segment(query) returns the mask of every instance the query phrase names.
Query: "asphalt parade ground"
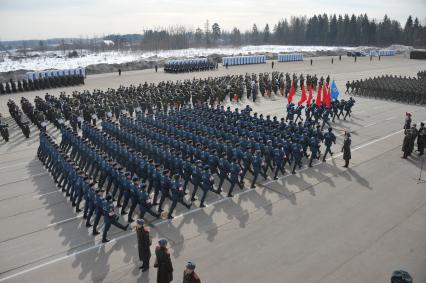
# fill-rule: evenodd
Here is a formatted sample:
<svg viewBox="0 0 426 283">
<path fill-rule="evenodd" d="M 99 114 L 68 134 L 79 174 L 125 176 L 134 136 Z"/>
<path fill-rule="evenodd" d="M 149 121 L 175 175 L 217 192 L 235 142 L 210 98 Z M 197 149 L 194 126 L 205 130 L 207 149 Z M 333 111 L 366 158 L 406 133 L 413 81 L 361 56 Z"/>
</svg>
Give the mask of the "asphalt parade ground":
<svg viewBox="0 0 426 283">
<path fill-rule="evenodd" d="M 414 155 L 407 160 L 401 159 L 402 129 L 405 112 L 412 112 L 415 124 L 426 120 L 426 107 L 356 97 L 352 117 L 346 121 L 338 120 L 333 124 L 338 140 L 332 149 L 335 154 L 324 163 L 318 161 L 313 168 L 307 168 L 305 158 L 303 167 L 294 175 L 280 175 L 278 180 L 258 178 L 257 189 L 249 189 L 251 175 L 247 177 L 245 190 L 235 189 L 233 198 L 226 198 L 227 181 L 222 196 L 209 192 L 206 208 L 199 208 L 198 202 L 189 210 L 178 204 L 173 221 L 147 217 L 153 238 L 152 252 L 158 239 L 163 237 L 169 240 L 174 268 L 174 282 L 180 282 L 186 261 L 194 261 L 203 282 L 388 282 L 392 271 L 400 269 L 408 271 L 416 282 L 426 282 L 426 183 L 418 183 L 421 159 Z M 30 139 L 25 139 L 17 126 L 10 121 L 10 143 L 0 142 L 0 282 L 156 282 L 155 255 L 151 259 L 151 267 L 148 272 L 140 273 L 136 237 L 132 230 L 124 232 L 114 227 L 109 232 L 110 242 L 102 245 L 100 235 L 93 237 L 82 218 L 82 213 L 76 214 L 71 204 L 55 185 L 51 177 L 36 157 L 38 133 L 33 125 Z M 349 80 L 389 74 L 413 76 L 420 70 L 426 70 L 426 61 L 412 60 L 399 56 L 378 59 L 359 58 L 355 64 L 351 58 L 343 57 L 341 62 L 335 57 L 333 66 L 329 57 L 314 58 L 313 67 L 308 62 L 276 63 L 274 71 L 328 75 L 337 82 L 342 98 L 346 98 L 344 84 Z M 104 89 L 124 85 L 231 74 L 271 72 L 271 64 L 221 68 L 217 71 L 183 74 L 166 74 L 152 70 L 124 72 L 120 78 L 116 73 L 88 76 L 85 86 L 0 96 L 0 112 L 8 115 L 6 103 L 10 97 L 18 103 L 22 95 L 32 100 L 36 95 L 57 94 L 61 91 Z M 284 117 L 286 99 L 278 96 L 261 98 L 255 104 L 247 100 L 229 105 L 241 109 L 248 103 L 256 112 Z M 340 151 L 344 128 L 352 132 L 352 158 L 349 169 L 344 168 Z M 48 132 L 60 142 L 59 131 L 49 126 Z"/>
</svg>

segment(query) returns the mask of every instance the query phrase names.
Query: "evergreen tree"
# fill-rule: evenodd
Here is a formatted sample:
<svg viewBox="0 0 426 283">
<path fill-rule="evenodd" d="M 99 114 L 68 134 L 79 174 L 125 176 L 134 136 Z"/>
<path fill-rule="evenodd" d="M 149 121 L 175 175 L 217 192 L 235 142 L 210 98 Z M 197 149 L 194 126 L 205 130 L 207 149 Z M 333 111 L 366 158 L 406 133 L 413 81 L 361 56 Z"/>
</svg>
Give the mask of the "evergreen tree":
<svg viewBox="0 0 426 283">
<path fill-rule="evenodd" d="M 377 25 L 375 21 L 374 20 L 369 24 L 368 39 L 368 43 L 369 45 L 373 45 L 377 43 Z"/>
<path fill-rule="evenodd" d="M 351 39 L 351 31 L 350 20 L 348 14 L 345 14 L 344 16 L 343 23 L 343 27 L 344 33 L 342 41 L 344 45 L 350 45 L 352 40 Z"/>
<path fill-rule="evenodd" d="M 208 20 L 206 20 L 205 24 L 204 28 L 205 26 L 205 43 L 207 47 L 210 47 L 211 45 L 211 38 L 210 25 Z"/>
<path fill-rule="evenodd" d="M 231 35 L 231 41 L 234 46 L 238 46 L 241 45 L 241 34 L 239 30 L 235 26 L 234 28 Z"/>
<path fill-rule="evenodd" d="M 350 45 L 354 46 L 358 46 L 359 44 L 359 32 L 357 19 L 355 15 L 353 14 L 352 14 L 350 22 L 350 29 L 349 27 L 350 32 L 349 37 L 350 35 Z"/>
<path fill-rule="evenodd" d="M 337 43 L 338 27 L 338 23 L 336 15 L 334 14 L 331 19 L 330 24 L 330 28 L 328 38 L 328 44 L 332 45 L 336 45 Z"/>
<path fill-rule="evenodd" d="M 271 34 L 270 31 L 269 26 L 267 23 L 264 29 L 263 36 L 263 43 L 268 44 L 270 43 Z"/>
<path fill-rule="evenodd" d="M 360 32 L 360 44 L 363 45 L 368 45 L 370 36 L 370 23 L 367 15 L 365 13 L 362 17 L 361 15 Z"/>
<path fill-rule="evenodd" d="M 250 42 L 254 45 L 260 44 L 259 43 L 259 34 L 258 29 L 256 24 L 254 24 L 252 30 L 251 38 Z"/>
<path fill-rule="evenodd" d="M 404 29 L 404 43 L 408 45 L 413 45 L 414 35 L 414 28 L 413 21 L 411 15 L 410 15 L 407 20 Z"/>
<path fill-rule="evenodd" d="M 197 45 L 201 45 L 203 40 L 203 31 L 198 27 L 195 32 L 194 36 L 194 40 Z"/>
<path fill-rule="evenodd" d="M 220 27 L 218 23 L 214 23 L 212 26 L 212 36 L 214 44 L 217 44 L 218 41 L 221 37 L 221 31 Z"/>
<path fill-rule="evenodd" d="M 345 29 L 344 23 L 342 15 L 339 14 L 337 22 L 337 34 L 336 41 L 337 45 L 344 45 Z"/>
</svg>

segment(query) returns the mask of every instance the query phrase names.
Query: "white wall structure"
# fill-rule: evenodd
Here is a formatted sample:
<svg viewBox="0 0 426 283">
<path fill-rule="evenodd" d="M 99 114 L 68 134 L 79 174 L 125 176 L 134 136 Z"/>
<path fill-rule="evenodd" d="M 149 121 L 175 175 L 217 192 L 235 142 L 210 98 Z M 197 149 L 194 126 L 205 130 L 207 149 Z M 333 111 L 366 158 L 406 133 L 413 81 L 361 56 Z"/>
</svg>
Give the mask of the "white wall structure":
<svg viewBox="0 0 426 283">
<path fill-rule="evenodd" d="M 394 56 L 396 54 L 395 50 L 379 50 L 378 55 L 381 56 Z"/>
<path fill-rule="evenodd" d="M 292 54 L 279 54 L 278 57 L 278 61 L 281 62 L 301 61 L 305 60 L 303 54 L 299 53 L 294 53 Z"/>
<path fill-rule="evenodd" d="M 222 63 L 224 66 L 226 65 L 230 66 L 235 65 L 240 65 L 257 64 L 266 63 L 266 56 L 264 55 L 253 55 L 249 56 L 243 56 L 223 57 L 222 59 Z"/>
</svg>

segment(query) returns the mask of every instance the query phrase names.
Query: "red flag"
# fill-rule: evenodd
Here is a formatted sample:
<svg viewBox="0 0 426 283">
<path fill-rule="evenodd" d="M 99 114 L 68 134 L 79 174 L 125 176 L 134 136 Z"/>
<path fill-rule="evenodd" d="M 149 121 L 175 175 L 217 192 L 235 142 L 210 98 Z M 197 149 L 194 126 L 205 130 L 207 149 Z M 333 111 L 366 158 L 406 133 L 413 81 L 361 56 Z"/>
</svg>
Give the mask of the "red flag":
<svg viewBox="0 0 426 283">
<path fill-rule="evenodd" d="M 291 87 L 288 97 L 288 103 L 292 102 L 293 97 L 295 93 L 294 83 L 293 85 L 292 83 Z"/>
<path fill-rule="evenodd" d="M 328 109 L 329 107 L 330 109 L 330 102 L 331 104 L 330 97 L 330 92 L 328 86 L 326 86 L 328 85 L 324 86 L 323 93 L 323 99 Z"/>
<path fill-rule="evenodd" d="M 311 104 L 312 96 L 313 96 L 312 93 L 312 84 L 309 84 L 308 90 L 309 92 L 309 96 L 307 100 L 307 105 L 309 106 Z"/>
<path fill-rule="evenodd" d="M 307 99 L 306 93 L 304 85 L 302 85 L 302 90 L 301 88 L 302 94 L 302 95 L 299 101 L 298 100 L 298 104 L 299 106 L 304 103 Z"/>
<path fill-rule="evenodd" d="M 319 108 L 321 105 L 321 91 L 322 87 L 319 85 L 318 87 L 318 91 L 316 100 L 316 104 Z"/>
</svg>

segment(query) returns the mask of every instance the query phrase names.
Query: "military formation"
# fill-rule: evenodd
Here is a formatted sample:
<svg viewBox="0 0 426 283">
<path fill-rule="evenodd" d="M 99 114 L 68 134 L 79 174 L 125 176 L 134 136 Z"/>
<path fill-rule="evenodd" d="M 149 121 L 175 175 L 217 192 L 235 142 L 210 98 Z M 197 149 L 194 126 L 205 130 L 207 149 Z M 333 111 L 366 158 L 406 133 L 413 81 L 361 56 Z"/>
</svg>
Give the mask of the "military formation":
<svg viewBox="0 0 426 283">
<path fill-rule="evenodd" d="M 84 76 L 76 75 L 71 75 L 67 76 L 57 76 L 45 77 L 37 79 L 23 79 L 15 82 L 12 78 L 9 82 L 4 83 L 0 82 L 0 95 L 4 94 L 8 94 L 20 92 L 39 90 L 63 87 L 80 85 L 84 85 Z"/>
<path fill-rule="evenodd" d="M 206 207 L 209 195 L 223 195 L 231 198 L 238 191 L 256 188 L 259 179 L 277 179 L 288 172 L 296 175 L 296 170 L 304 165 L 311 166 L 318 160 L 325 162 L 332 155 L 336 137 L 332 127 L 333 120 L 349 118 L 356 100 L 335 100 L 329 107 L 323 102 L 317 103 L 314 99 L 305 106 L 289 102 L 286 117 L 281 119 L 256 113 L 248 106 L 242 109 L 226 107 L 222 105 L 228 101 L 248 99 L 256 100 L 257 96 L 268 97 L 274 95 L 289 96 L 291 85 L 296 90 L 306 86 L 315 89 L 329 83 L 329 78 L 319 78 L 309 75 L 299 76 L 274 72 L 268 73 L 239 75 L 193 80 L 124 86 L 115 89 L 74 92 L 70 95 L 61 92 L 59 96 L 46 95 L 34 98 L 34 103 L 23 97 L 19 106 L 10 100 L 11 114 L 26 117 L 40 129 L 40 144 L 37 155 L 51 175 L 56 185 L 77 213 L 82 213 L 85 225 L 93 235 L 102 234 L 102 242 L 109 242 L 108 233 L 112 225 L 126 232 L 132 222 L 137 226 L 138 242 L 142 242 L 142 248 L 138 249 L 142 272 L 149 268 L 151 239 L 143 225 L 146 220 L 154 220 L 159 218 L 174 219 L 177 210 L 187 210 L 195 206 L 201 208 Z M 167 249 L 167 241 L 161 240 L 155 250 L 158 282 L 171 282 L 173 278 L 173 269 Z M 200 282 L 193 263 L 188 263 L 183 276 L 183 282 Z M 61 136 L 59 143 L 46 132 L 50 124 L 60 130 Z M 103 230 L 98 229 L 103 222 Z"/>
<path fill-rule="evenodd" d="M 165 62 L 164 67 L 164 72 L 169 73 L 181 73 L 190 72 L 205 71 L 209 71 L 214 70 L 218 68 L 218 64 L 210 61 L 201 62 L 189 61 L 187 62 L 179 62 L 178 64 Z"/>
<path fill-rule="evenodd" d="M 7 105 L 9 109 L 9 113 L 21 130 L 23 134 L 26 138 L 29 138 L 30 132 L 29 122 L 26 117 L 26 115 L 24 115 L 22 111 L 19 107 L 14 101 L 9 99 L 7 103 Z"/>
<path fill-rule="evenodd" d="M 206 103 L 194 107 L 186 106 L 166 112 L 160 111 L 151 114 L 147 111 L 137 113 L 136 119 L 122 111 L 117 120 L 107 114 L 101 121 L 102 130 L 98 128 L 95 116 L 81 122 L 82 136 L 78 135 L 78 125 L 72 126 L 57 124 L 62 133 L 62 139 L 57 152 L 43 130 L 41 131 L 40 146 L 43 159 L 47 156 L 52 156 L 48 168 L 58 168 L 59 176 L 54 175 L 54 179 L 64 190 L 78 211 L 80 202 L 84 199 L 88 218 L 87 226 L 90 226 L 90 218 L 96 207 L 97 188 L 105 191 L 105 201 L 116 201 L 116 206 L 121 208 L 120 214 L 127 215 L 127 221 L 132 223 L 134 210 L 139 206 L 139 215 L 142 219 L 146 212 L 156 217 L 160 217 L 165 201 L 169 201 L 170 205 L 167 217 L 172 220 L 174 209 L 179 204 L 189 209 L 198 198 L 200 207 L 204 207 L 206 198 L 209 193 L 221 194 L 225 181 L 229 182 L 228 197 L 232 197 L 235 187 L 245 189 L 244 179 L 249 171 L 252 176 L 251 188 L 254 188 L 259 175 L 266 179 L 269 174 L 276 180 L 280 174 L 285 174 L 285 165 L 294 175 L 297 167 L 301 168 L 303 158 L 307 158 L 310 167 L 315 159 L 320 159 L 320 146 L 324 141 L 325 149 L 322 160 L 326 161 L 327 154 L 332 155 L 331 147 L 337 140 L 330 126 L 324 134 L 320 121 L 312 113 L 321 113 L 318 118 L 326 121 L 332 110 L 322 105 L 311 104 L 305 121 L 296 123 L 287 114 L 287 123 L 283 117 L 280 121 L 275 117 L 252 114 L 249 106 L 241 111 L 226 109 L 222 106 L 210 107 Z M 61 181 L 70 179 L 69 174 L 74 178 L 78 174 L 86 185 L 80 186 L 74 181 L 62 185 Z M 105 218 L 105 222 L 120 226 L 114 219 Z M 291 102 L 288 107 L 290 113 L 294 107 Z M 215 188 L 215 175 L 219 183 Z M 112 207 L 108 206 L 104 211 L 110 211 Z M 97 234 L 95 225 L 92 234 Z M 106 233 L 102 239 L 106 242 Z M 158 205 L 157 211 L 152 209 Z"/>
<path fill-rule="evenodd" d="M 146 83 L 138 85 L 122 86 L 116 89 L 85 91 L 74 91 L 70 96 L 61 91 L 59 97 L 47 94 L 43 97 L 36 96 L 33 105 L 27 98 L 21 98 L 20 102 L 22 111 L 13 100 L 8 101 L 14 104 L 14 112 L 25 113 L 29 120 L 40 129 L 52 124 L 59 129 L 61 125 L 68 121 L 73 130 L 81 129 L 82 122 L 96 123 L 97 120 L 112 117 L 117 119 L 123 112 L 132 116 L 137 112 L 152 114 L 156 112 L 167 112 L 171 110 L 179 110 L 182 106 L 208 104 L 212 106 L 225 103 L 228 101 L 242 101 L 246 97 L 255 101 L 260 94 L 263 98 L 273 95 L 288 96 L 292 83 L 296 91 L 304 85 L 309 86 L 314 90 L 320 85 L 329 83 L 329 77 L 319 79 L 314 75 L 299 76 L 275 72 L 271 74 L 267 73 L 223 76 L 172 82 L 172 81 L 161 82 L 157 84 L 150 84 Z"/>
<path fill-rule="evenodd" d="M 352 93 L 356 95 L 388 100 L 412 104 L 426 105 L 426 72 L 419 72 L 417 78 L 387 75 L 378 77 L 370 78 L 363 80 L 358 80 L 346 83 L 346 93 Z"/>
</svg>

